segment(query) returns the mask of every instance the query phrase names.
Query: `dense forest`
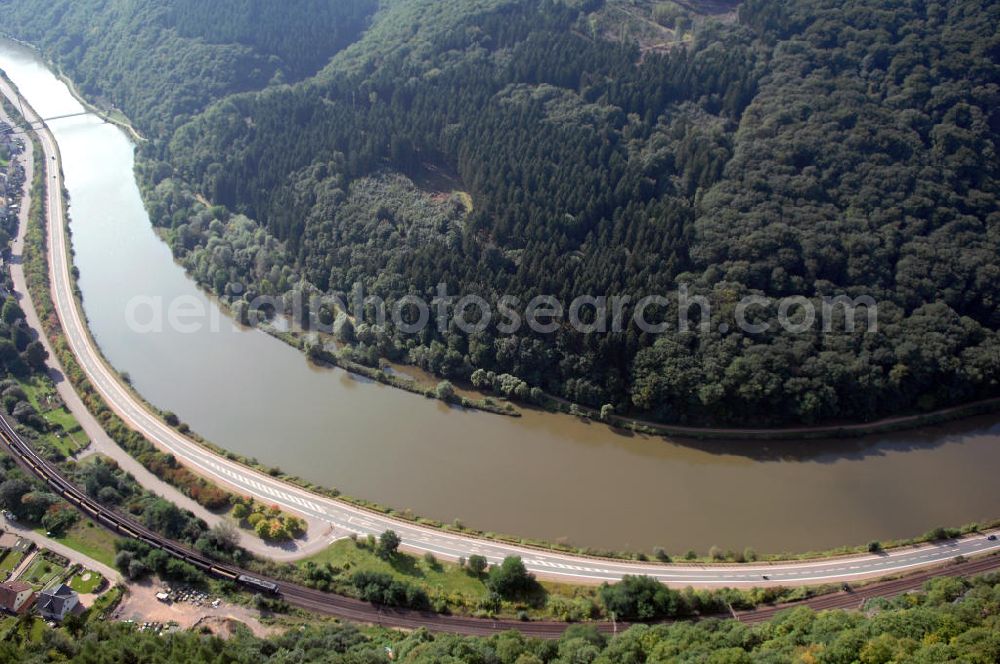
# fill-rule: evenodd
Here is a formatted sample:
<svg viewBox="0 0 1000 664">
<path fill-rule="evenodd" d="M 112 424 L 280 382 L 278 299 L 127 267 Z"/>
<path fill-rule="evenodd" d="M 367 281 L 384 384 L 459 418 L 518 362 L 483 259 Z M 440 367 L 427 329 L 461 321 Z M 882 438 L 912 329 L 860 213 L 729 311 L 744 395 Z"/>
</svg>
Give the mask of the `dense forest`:
<svg viewBox="0 0 1000 664">
<path fill-rule="evenodd" d="M 131 119 L 152 136 L 167 137 L 174 128 L 215 100 L 238 91 L 258 89 L 272 82 L 294 81 L 313 74 L 329 60 L 330 56 L 358 37 L 376 4 L 375 0 L 300 0 L 290 5 L 262 0 L 172 0 L 168 2 L 146 2 L 139 0 L 57 0 L 53 2 L 0 2 L 0 31 L 43 48 L 46 54 L 62 66 L 85 97 L 126 110 Z"/>
<path fill-rule="evenodd" d="M 712 302 L 712 324 L 651 335 L 631 326 L 614 333 L 499 331 L 496 320 L 479 333 L 432 326 L 418 335 L 361 321 L 352 358 L 407 360 L 451 380 L 469 379 L 478 370 L 511 377 L 570 401 L 667 422 L 766 424 L 854 419 L 936 408 L 1000 393 L 998 146 L 1000 127 L 1000 4 L 981 0 L 746 0 L 732 14 L 699 14 L 697 4 L 575 0 L 396 0 L 375 8 L 365 2 L 307 3 L 335 7 L 318 13 L 295 4 L 273 21 L 248 21 L 272 3 L 214 4 L 210 21 L 191 2 L 0 1 L 0 16 L 13 34 L 36 43 L 92 95 L 114 100 L 153 140 L 143 145 L 138 170 L 153 221 L 163 228 L 177 257 L 199 281 L 241 310 L 257 295 L 364 292 L 393 302 L 410 293 L 432 298 L 441 282 L 453 293 L 521 299 L 549 293 L 565 303 L 580 295 L 668 296 L 650 318 L 677 321 L 679 286 Z M 776 325 L 761 334 L 723 328 L 738 301 L 752 294 L 773 299 L 754 314 L 762 320 L 777 319 L 775 297 L 871 296 L 878 304 L 878 325 L 792 333 Z M 671 48 L 651 48 L 624 29 L 608 35 L 609 5 L 635 14 L 647 10 L 679 39 Z M 310 19 L 336 29 L 298 31 Z"/>
<path fill-rule="evenodd" d="M 701 663 L 722 664 L 812 662 L 827 664 L 906 662 L 937 664 L 944 662 L 988 663 L 1000 660 L 1000 580 L 993 576 L 969 582 L 945 577 L 931 582 L 923 593 L 870 602 L 865 613 L 825 612 L 817 614 L 806 608 L 785 612 L 766 624 L 750 626 L 732 620 L 633 627 L 610 638 L 585 625 L 571 626 L 558 641 L 539 641 L 512 631 L 487 638 L 430 634 L 422 629 L 408 634 L 338 624 L 304 627 L 262 640 L 242 628 L 226 640 L 190 631 L 160 635 L 120 623 L 76 621 L 64 628 L 46 629 L 32 637 L 28 620 L 12 625 L 0 646 L 0 660 L 26 663 L 60 661 L 101 664 L 108 662 L 172 662 L 191 664 L 205 662 L 374 664 L 388 662 L 451 664 L 580 664 Z"/>
</svg>

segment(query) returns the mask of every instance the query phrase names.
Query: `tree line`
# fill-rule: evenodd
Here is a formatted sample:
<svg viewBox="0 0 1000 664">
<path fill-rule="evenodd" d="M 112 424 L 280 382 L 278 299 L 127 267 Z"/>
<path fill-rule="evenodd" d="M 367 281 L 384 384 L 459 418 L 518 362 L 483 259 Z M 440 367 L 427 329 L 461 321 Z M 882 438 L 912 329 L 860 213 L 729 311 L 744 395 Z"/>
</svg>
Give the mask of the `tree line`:
<svg viewBox="0 0 1000 664">
<path fill-rule="evenodd" d="M 352 356 L 413 362 L 450 380 L 468 380 L 480 369 L 585 405 L 667 422 L 757 425 L 855 419 L 935 408 L 997 394 L 1000 371 L 996 152 L 1000 116 L 993 91 L 998 80 L 997 5 L 978 1 L 912 3 L 899 0 L 745 2 L 734 25 L 703 20 L 689 45 L 664 53 L 643 53 L 635 44 L 596 40 L 582 27 L 599 2 L 493 0 L 454 7 L 410 1 L 393 4 L 317 75 L 292 85 L 266 85 L 244 78 L 245 93 L 205 92 L 214 104 L 187 104 L 190 120 L 143 148 L 138 171 L 153 222 L 163 227 L 176 255 L 200 282 L 239 308 L 258 294 L 347 293 L 357 284 L 391 302 L 411 293 L 431 297 L 438 283 L 494 301 L 505 293 L 526 301 L 542 292 L 568 302 L 578 295 L 670 295 L 681 284 L 716 303 L 718 317 L 706 330 L 651 335 L 631 326 L 619 333 L 584 334 L 564 326 L 552 335 L 434 328 L 416 336 L 385 328 L 369 329 Z M 813 302 L 838 294 L 873 297 L 879 304 L 878 329 L 789 332 L 775 325 L 762 335 L 721 327 L 740 298 L 802 296 Z M 91 76 L 121 68 L 114 62 L 98 66 L 85 60 L 70 65 Z M 651 318 L 676 322 L 679 304 L 670 298 Z M 456 195 L 443 201 L 431 175 L 444 173 Z M 45 34 L 67 40 L 76 28 L 64 21 Z M 122 98 L 123 109 L 144 109 L 139 99 Z M 758 314 L 775 320 L 773 304 Z"/>
<path fill-rule="evenodd" d="M 954 661 L 993 662 L 1000 658 L 1000 580 L 995 575 L 969 580 L 943 577 L 929 582 L 922 592 L 869 602 L 865 612 L 791 610 L 761 624 L 747 625 L 731 619 L 635 626 L 610 637 L 585 624 L 570 626 L 558 640 L 544 641 L 512 631 L 483 638 L 431 633 L 422 629 L 406 633 L 348 624 L 327 623 L 294 629 L 266 638 L 257 638 L 247 629 L 237 629 L 225 639 L 192 631 L 177 631 L 166 637 L 119 622 L 95 621 L 42 631 L 33 636 L 27 627 L 15 626 L 0 646 L 0 658 L 29 663 L 66 659 L 85 664 L 111 661 L 204 662 L 244 662 L 366 664 L 401 662 L 412 664 L 585 664 L 731 663 L 809 661 L 828 663 L 904 661 L 931 664 Z"/>
</svg>

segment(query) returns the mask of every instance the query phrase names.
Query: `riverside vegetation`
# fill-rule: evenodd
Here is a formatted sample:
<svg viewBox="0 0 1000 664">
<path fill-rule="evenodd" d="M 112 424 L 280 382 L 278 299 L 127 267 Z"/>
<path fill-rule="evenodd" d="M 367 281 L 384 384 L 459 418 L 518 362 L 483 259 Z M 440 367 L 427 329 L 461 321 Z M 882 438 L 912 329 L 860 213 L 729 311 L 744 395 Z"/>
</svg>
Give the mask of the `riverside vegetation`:
<svg viewBox="0 0 1000 664">
<path fill-rule="evenodd" d="M 13 297 L 7 297 L 0 311 L 0 391 L 3 406 L 22 435 L 33 442 L 51 461 L 60 463 L 64 473 L 92 496 L 108 506 L 125 510 L 154 530 L 214 554 L 228 556 L 234 549 L 216 550 L 217 540 L 204 522 L 142 488 L 134 479 L 111 462 L 98 458 L 79 463 L 67 457 L 65 450 L 52 441 L 79 427 L 70 414 L 59 409 L 58 418 L 38 409 L 38 394 L 52 392 L 52 386 L 45 372 L 47 354 L 41 343 L 33 337 L 25 319 L 24 312 Z M 28 525 L 40 526 L 57 536 L 71 530 L 80 519 L 79 512 L 38 480 L 24 474 L 6 454 L 0 456 L 0 506 Z M 42 173 L 36 173 L 32 184 L 29 214 L 29 239 L 26 245 L 26 272 L 46 276 L 43 247 L 45 185 Z M 18 230 L 15 225 L 5 228 L 4 253 L 9 251 L 9 240 Z M 3 272 L 4 292 L 11 293 L 14 285 L 6 268 Z M 41 151 L 33 140 L 27 148 L 35 150 L 35 162 L 42 163 Z M 42 319 L 52 318 L 50 310 L 41 310 Z M 38 289 L 37 296 L 48 297 L 47 289 Z M 43 265 L 37 265 L 39 254 Z"/>
<path fill-rule="evenodd" d="M 94 623 L 40 631 L 24 621 L 0 645 L 0 659 L 29 663 L 67 659 L 85 664 L 110 661 L 215 662 L 245 662 L 363 664 L 402 662 L 413 664 L 573 664 L 748 663 L 811 662 L 830 664 L 857 662 L 868 664 L 903 661 L 924 664 L 947 662 L 995 662 L 1000 656 L 1000 581 L 996 575 L 965 581 L 946 577 L 929 582 L 923 592 L 869 602 L 864 613 L 816 612 L 804 608 L 786 612 L 761 625 L 745 625 L 731 619 L 634 627 L 609 638 L 584 625 L 571 626 L 558 641 L 542 641 L 511 632 L 485 638 L 430 634 L 426 630 L 404 633 L 350 625 L 324 624 L 296 629 L 265 639 L 254 637 L 248 629 L 238 629 L 227 640 L 191 631 L 174 633 L 164 637 L 120 623 Z"/>
<path fill-rule="evenodd" d="M 474 371 L 471 375 L 472 381 L 477 384 L 481 384 L 484 388 L 491 388 L 503 394 L 511 393 L 517 395 L 524 393 L 528 393 L 530 397 L 534 390 L 529 389 L 526 382 L 509 374 L 499 374 L 480 370 Z M 398 176 L 385 176 L 389 185 L 412 189 L 413 187 L 405 184 L 406 178 Z M 366 201 L 370 202 L 384 197 L 393 198 L 389 194 L 381 193 L 378 187 L 373 188 L 374 193 L 365 193 Z M 466 209 L 471 209 L 471 199 L 466 200 L 466 197 L 459 193 L 455 195 L 455 201 L 456 205 L 460 205 Z M 399 25 L 402 19 L 398 17 L 391 20 L 387 19 L 386 26 L 393 25 Z M 79 10 L 84 12 L 89 11 L 84 4 L 80 4 L 73 11 Z M 240 259 L 240 262 L 245 262 L 257 254 L 248 254 Z M 414 518 L 405 512 L 397 515 L 403 518 Z M 249 228 L 254 228 L 253 223 L 246 219 L 240 223 L 250 224 Z M 275 469 L 263 469 L 274 474 L 281 474 Z M 380 508 L 376 506 L 368 505 L 370 507 L 384 511 L 389 511 L 384 508 Z M 712 24 L 708 21 L 703 21 L 707 27 Z M 503 538 L 512 540 L 517 542 L 519 538 Z M 423 11 L 423 9 L 411 8 L 414 11 Z M 441 525 L 431 522 L 426 522 L 430 525 Z M 728 556 L 732 559 L 738 559 L 738 556 Z M 151 76 L 157 73 L 152 71 Z M 258 233 L 257 236 L 264 237 Z M 336 495 L 335 490 L 332 494 Z M 384 29 L 388 30 L 388 26 Z M 231 459 L 234 456 L 230 455 Z"/>
<path fill-rule="evenodd" d="M 374 581 L 370 578 L 366 578 L 362 577 L 359 589 L 367 592 L 368 587 L 377 586 L 382 582 L 378 581 Z M 675 603 L 669 599 L 672 596 L 668 592 L 662 596 L 668 598 L 665 604 L 666 607 Z M 131 552 L 134 553 L 140 553 L 142 557 L 150 556 L 153 552 L 146 551 L 144 552 Z M 395 596 L 395 591 L 392 590 L 391 583 L 389 587 L 390 596 Z M 132 560 L 129 560 L 127 566 L 130 570 L 133 567 Z M 123 556 L 123 560 L 128 557 L 129 556 Z M 659 603 L 658 599 L 655 605 Z M 655 598 L 656 593 L 653 594 Z"/>
<path fill-rule="evenodd" d="M 476 369 L 513 376 L 530 386 L 581 404 L 665 422 L 760 425 L 874 417 L 935 408 L 997 394 L 1000 371 L 996 293 L 997 219 L 997 5 L 979 1 L 909 3 L 903 0 L 747 0 L 730 23 L 706 15 L 717 3 L 632 3 L 630 12 L 683 32 L 674 48 L 650 50 L 607 23 L 615 13 L 601 0 L 471 0 L 455 3 L 402 0 L 376 10 L 373 2 L 346 0 L 318 15 L 311 3 L 285 8 L 274 21 L 254 21 L 227 3 L 202 22 L 195 3 L 127 2 L 111 13 L 102 0 L 10 0 L 0 5 L 6 30 L 37 45 L 93 97 L 124 110 L 151 139 L 141 150 L 138 171 L 152 219 L 163 230 L 177 257 L 196 278 L 239 310 L 255 294 L 346 293 L 356 284 L 392 303 L 407 294 L 432 295 L 437 282 L 487 298 L 551 293 L 566 302 L 581 294 L 670 294 L 682 283 L 712 300 L 722 321 L 742 296 L 870 295 L 879 302 L 879 332 L 788 333 L 777 326 L 758 336 L 731 329 L 648 335 L 630 327 L 621 333 L 586 335 L 561 327 L 552 340 L 525 330 L 513 335 L 434 328 L 416 336 L 366 324 L 352 358 L 381 357 L 415 363 L 447 379 L 469 379 Z M 653 317 L 676 321 L 674 299 Z"/>
<path fill-rule="evenodd" d="M 0 396 L 25 437 L 33 441 L 68 477 L 106 507 L 124 511 L 166 537 L 183 542 L 216 559 L 249 566 L 325 590 L 335 590 L 381 604 L 491 615 L 555 616 L 569 621 L 605 617 L 605 608 L 615 597 L 650 594 L 651 585 L 656 589 L 648 617 L 672 617 L 719 611 L 726 605 L 749 608 L 761 603 L 805 597 L 813 591 L 807 589 L 729 590 L 711 592 L 670 590 L 651 580 L 638 578 L 598 590 L 537 583 L 516 557 L 487 570 L 485 559 L 475 556 L 457 566 L 426 558 L 420 566 L 412 557 L 398 551 L 400 540 L 391 530 L 375 540 L 333 547 L 316 558 L 294 566 L 254 560 L 239 544 L 233 528 L 224 522 L 210 529 L 204 521 L 146 490 L 112 461 L 96 456 L 77 462 L 59 448 L 39 442 L 39 438 L 55 427 L 38 412 L 27 392 L 52 391 L 44 372 L 46 352 L 38 341 L 32 341 L 23 310 L 12 297 L 0 307 L 0 349 L 7 343 L 12 350 L 3 356 Z M 89 384 L 66 345 L 50 295 L 46 254 L 46 180 L 40 168 L 32 184 L 25 249 L 25 270 L 33 300 L 49 338 L 69 376 L 86 403 L 117 442 L 159 476 L 206 503 L 219 490 L 182 467 L 115 416 Z M 30 525 L 41 525 L 57 536 L 74 527 L 81 515 L 38 479 L 24 475 L 7 455 L 0 456 L 0 506 Z M 114 564 L 131 580 L 141 580 L 152 572 L 163 578 L 196 584 L 209 583 L 209 579 L 194 567 L 133 539 L 115 539 Z M 222 492 L 225 501 L 210 501 L 217 506 L 233 505 L 233 516 L 250 526 L 262 537 L 281 539 L 301 535 L 305 523 L 273 507 Z M 36 164 L 45 163 L 36 138 L 31 139 Z M 13 290 L 9 272 L 4 272 L 6 291 Z M 182 424 L 168 412 L 164 418 L 176 427 Z M 73 417 L 65 412 L 63 420 L 75 429 Z M 424 572 L 438 575 L 430 581 Z"/>
<path fill-rule="evenodd" d="M 51 297 L 46 247 L 47 227 L 45 208 L 47 183 L 41 170 L 37 168 L 32 183 L 24 252 L 24 270 L 28 288 L 45 332 L 70 380 L 86 405 L 112 439 L 156 476 L 178 488 L 183 493 L 208 509 L 221 510 L 231 507 L 236 497 L 180 465 L 172 455 L 161 452 L 143 436 L 128 426 L 111 410 L 85 377 L 66 342 Z M 11 319 L 16 321 L 26 344 L 21 362 L 6 369 L 15 375 L 22 375 L 26 371 L 42 372 L 47 354 L 39 341 L 32 341 L 20 307 L 11 298 L 6 305 Z M 280 512 L 276 520 L 294 519 L 297 526 L 291 529 L 268 529 L 266 539 L 287 540 L 292 532 L 303 534 L 306 528 L 303 521 Z M 61 450 L 41 440 L 40 448 L 50 461 L 64 461 L 66 456 Z M 36 417 L 20 420 L 32 425 L 36 432 L 44 432 L 52 427 Z M 32 136 L 31 145 L 36 165 L 43 163 L 43 153 L 36 139 Z M 10 118 L 18 115 L 5 98 L 2 103 Z M 11 407 L 12 414 L 23 400 L 17 399 Z M 39 375 L 41 382 L 48 382 L 47 376 Z M 22 411 L 29 415 L 36 415 L 21 406 Z"/>
</svg>

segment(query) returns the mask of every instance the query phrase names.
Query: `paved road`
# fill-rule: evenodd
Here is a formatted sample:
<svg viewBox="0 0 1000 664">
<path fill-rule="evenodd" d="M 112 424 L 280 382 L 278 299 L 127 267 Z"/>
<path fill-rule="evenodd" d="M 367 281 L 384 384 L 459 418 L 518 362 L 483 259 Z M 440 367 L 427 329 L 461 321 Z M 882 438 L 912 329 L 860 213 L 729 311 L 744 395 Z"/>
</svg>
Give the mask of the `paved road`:
<svg viewBox="0 0 1000 664">
<path fill-rule="evenodd" d="M 1000 541 L 990 541 L 980 535 L 952 542 L 899 549 L 883 555 L 848 556 L 818 561 L 741 565 L 671 565 L 607 560 L 552 552 L 446 532 L 409 523 L 319 495 L 248 468 L 209 451 L 164 423 L 132 394 L 103 359 L 92 340 L 74 296 L 70 277 L 61 176 L 58 172 L 58 147 L 50 131 L 39 132 L 44 151 L 49 185 L 49 257 L 54 301 L 68 342 L 88 378 L 115 412 L 160 448 L 171 453 L 196 472 L 234 490 L 300 514 L 316 522 L 331 524 L 334 533 L 378 534 L 390 527 L 399 534 L 407 550 L 432 553 L 448 561 L 478 553 L 494 564 L 509 555 L 520 555 L 530 570 L 549 579 L 573 583 L 598 583 L 636 574 L 650 575 L 672 586 L 743 587 L 770 585 L 795 586 L 851 581 L 913 571 L 940 563 L 961 554 L 968 555 L 1000 550 Z M 9 97 L 14 93 L 3 83 L 0 90 Z M 38 119 L 32 110 L 25 106 L 29 119 Z"/>
<path fill-rule="evenodd" d="M 271 579 L 283 599 L 297 607 L 354 621 L 408 629 L 422 628 L 465 634 L 488 635 L 514 629 L 531 636 L 557 639 L 567 627 L 567 623 L 549 620 L 524 622 L 506 619 L 488 619 L 446 615 L 426 611 L 378 606 L 356 599 L 304 587 L 285 581 Z M 236 579 L 247 571 L 219 563 L 183 545 L 166 539 L 126 516 L 105 510 L 77 487 L 61 476 L 56 468 L 33 451 L 10 426 L 4 417 L 0 417 L 0 436 L 24 468 L 50 484 L 54 490 L 90 513 L 96 513 L 100 521 L 116 531 L 140 538 L 172 555 L 222 576 Z M 750 622 L 761 622 L 779 611 L 795 606 L 808 606 L 818 610 L 836 608 L 856 608 L 862 599 L 879 596 L 889 596 L 920 588 L 926 580 L 935 576 L 970 576 L 995 570 L 1000 564 L 1000 556 L 987 555 L 960 562 L 956 561 L 893 580 L 870 584 L 860 590 L 826 594 L 791 604 L 766 606 L 736 615 L 738 619 Z M 624 623 L 595 622 L 596 628 L 606 633 L 627 627 Z"/>
<path fill-rule="evenodd" d="M 100 573 L 113 584 L 123 582 L 123 577 L 116 569 L 87 556 L 67 546 L 0 516 L 0 526 L 4 530 L 18 535 L 35 543 L 37 547 L 51 550 L 73 562 L 81 565 L 86 568 Z"/>
<path fill-rule="evenodd" d="M 49 373 L 63 402 L 81 426 L 91 443 L 84 454 L 97 452 L 112 459 L 149 491 L 196 515 L 211 526 L 227 519 L 225 515 L 214 513 L 182 493 L 174 486 L 160 479 L 118 445 L 106 432 L 83 402 L 71 383 L 65 377 L 65 372 L 44 331 L 28 289 L 24 272 L 23 255 L 30 208 L 28 203 L 34 170 L 33 154 L 29 144 L 21 158 L 25 168 L 25 181 L 17 236 L 12 240 L 10 270 L 14 286 L 14 294 L 19 300 L 30 328 L 36 331 L 48 354 Z M 240 545 L 255 554 L 279 561 L 290 561 L 310 556 L 327 547 L 336 535 L 329 531 L 329 524 L 308 519 L 307 536 L 293 542 L 269 543 L 245 530 L 239 530 Z M 0 108 L 0 118 L 14 126 L 18 124 Z"/>
</svg>

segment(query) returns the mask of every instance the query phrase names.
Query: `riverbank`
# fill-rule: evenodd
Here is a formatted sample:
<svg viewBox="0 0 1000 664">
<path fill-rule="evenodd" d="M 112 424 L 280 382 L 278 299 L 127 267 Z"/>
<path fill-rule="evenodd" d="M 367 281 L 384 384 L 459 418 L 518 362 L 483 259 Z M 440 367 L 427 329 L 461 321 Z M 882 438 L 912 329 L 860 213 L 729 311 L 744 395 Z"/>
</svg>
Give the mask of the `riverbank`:
<svg viewBox="0 0 1000 664">
<path fill-rule="evenodd" d="M 137 388 L 215 438 L 221 428 L 212 423 L 247 421 L 253 426 L 239 428 L 238 444 L 246 434 L 274 441 L 274 445 L 250 449 L 272 463 L 288 460 L 318 484 L 326 478 L 364 478 L 354 484 L 401 507 L 413 503 L 392 488 L 413 479 L 429 487 L 427 493 L 447 498 L 455 507 L 446 507 L 444 523 L 456 516 L 476 524 L 507 524 L 506 530 L 531 532 L 536 514 L 558 514 L 558 525 L 538 533 L 554 539 L 567 534 L 567 549 L 585 548 L 588 531 L 606 536 L 605 523 L 621 524 L 623 547 L 648 551 L 664 542 L 671 552 L 681 551 L 688 541 L 704 553 L 715 542 L 740 551 L 748 544 L 765 551 L 805 550 L 811 539 L 828 544 L 837 542 L 823 529 L 862 526 L 853 537 L 869 539 L 887 531 L 864 519 L 888 503 L 852 479 L 884 480 L 896 503 L 921 506 L 918 519 L 901 520 L 891 535 L 924 531 L 927 526 L 979 515 L 978 503 L 935 517 L 936 494 L 962 496 L 951 489 L 947 478 L 927 485 L 908 460 L 923 455 L 962 470 L 965 483 L 982 487 L 976 472 L 965 472 L 966 462 L 942 460 L 935 441 L 925 451 L 892 454 L 892 464 L 882 463 L 892 447 L 843 446 L 832 449 L 834 459 L 857 455 L 865 464 L 795 462 L 776 464 L 724 456 L 713 447 L 708 454 L 675 445 L 626 436 L 601 425 L 589 425 L 576 418 L 550 417 L 528 411 L 523 418 L 489 418 L 422 401 L 398 390 L 385 390 L 339 372 L 307 370 L 290 349 L 282 350 L 258 333 L 212 334 L 209 346 L 229 359 L 221 363 L 228 380 L 214 381 L 212 358 L 199 352 L 195 336 L 165 347 L 172 371 L 153 375 L 115 347 L 116 331 L 101 321 L 101 311 L 120 311 L 120 305 L 104 296 L 124 272 L 143 284 L 132 292 L 156 294 L 165 292 L 144 281 L 145 274 L 160 269 L 147 252 L 140 266 L 129 260 L 136 250 L 118 239 L 149 223 L 139 210 L 126 225 L 123 219 L 110 236 L 98 233 L 108 205 L 115 211 L 124 203 L 113 196 L 126 174 L 117 171 L 109 189 L 94 196 L 72 186 L 76 258 L 85 278 L 82 284 L 103 345 L 109 345 L 116 365 L 133 376 Z M 80 122 L 54 126 L 76 147 L 87 132 L 104 137 L 86 144 L 89 155 L 103 147 L 125 154 L 110 138 L 111 128 L 86 130 Z M 70 152 L 70 181 L 85 171 L 89 188 L 98 187 L 91 179 L 114 154 L 92 165 Z M 363 474 L 363 459 L 348 454 L 352 436 L 378 464 L 378 475 Z M 98 261 L 108 264 L 106 246 L 127 247 L 107 270 L 113 283 L 98 277 L 102 265 L 93 261 L 96 236 Z M 741 522 L 713 511 L 714 496 L 739 496 L 740 509 L 723 508 Z M 600 502 L 615 506 L 613 518 L 587 498 L 585 487 L 602 486 Z M 918 502 L 884 472 L 888 469 L 927 496 Z M 834 477 L 825 470 L 851 466 L 836 491 L 823 489 Z M 208 404 L 207 419 L 172 384 Z M 809 521 L 795 520 L 782 505 L 802 504 Z M 149 348 L 150 336 L 128 336 L 129 347 Z M 261 372 L 248 372 L 243 357 L 263 362 Z M 316 428 L 317 448 L 300 449 L 300 442 L 312 436 Z M 980 467 L 988 456 L 984 441 L 974 455 Z M 789 530 L 806 533 L 792 544 L 782 534 Z M 594 464 L 596 476 L 587 471 L 587 456 L 604 461 Z M 244 451 L 231 437 L 221 436 L 229 448 Z M 497 506 L 487 512 L 474 506 L 485 500 Z M 225 355 L 227 346 L 243 349 L 240 356 Z M 434 513 L 421 502 L 412 514 Z M 519 476 L 516 494 L 503 489 Z M 865 503 L 864 511 L 851 511 L 850 502 Z M 698 532 L 699 523 L 711 524 L 707 535 Z M 632 532 L 642 536 L 637 545 L 629 545 Z M 633 488 L 653 487 L 643 498 Z M 217 463 L 197 454 L 195 463 Z M 770 491 L 778 502 L 758 499 Z M 581 516 L 582 529 L 567 526 Z M 252 377 L 266 376 L 267 389 Z M 54 116 L 60 109 L 49 104 L 47 112 Z M 516 523 L 504 519 L 504 514 L 517 515 Z M 925 445 L 905 439 L 901 446 Z M 772 533 L 778 533 L 774 545 L 767 545 Z M 227 409 L 227 403 L 239 403 L 238 409 Z M 810 502 L 826 507 L 812 510 Z"/>
<path fill-rule="evenodd" d="M 47 57 L 30 43 L 22 41 L 11 35 L 0 32 L 0 38 L 9 40 L 34 51 L 37 55 L 56 75 L 58 79 L 64 83 L 77 102 L 81 104 L 85 109 L 95 114 L 103 120 L 124 130 L 137 142 L 144 142 L 148 140 L 139 133 L 124 114 L 116 109 L 104 109 L 90 102 L 78 91 L 74 82 L 64 73 L 59 65 Z"/>
<path fill-rule="evenodd" d="M 812 440 L 857 438 L 905 431 L 993 413 L 1000 412 L 1000 397 L 981 400 L 929 412 L 880 419 L 870 422 L 848 423 L 811 426 L 806 427 L 754 428 L 696 427 L 672 425 L 614 415 L 602 417 L 600 411 L 546 395 L 551 402 L 550 409 L 570 415 L 600 421 L 612 426 L 647 435 L 703 440 L 750 441 L 795 440 Z"/>
<path fill-rule="evenodd" d="M 176 464 L 146 439 L 130 428 L 110 409 L 85 376 L 68 344 L 52 298 L 48 254 L 46 247 L 49 232 L 45 204 L 49 183 L 40 167 L 30 185 L 22 212 L 22 224 L 15 242 L 24 245 L 17 265 L 13 266 L 16 285 L 22 286 L 26 297 L 24 302 L 55 365 L 58 378 L 69 378 L 69 390 L 64 380 L 58 383 L 68 405 L 84 412 L 80 419 L 97 448 L 144 481 L 143 486 L 212 524 L 222 521 L 235 498 L 206 478 Z M 298 527 L 300 535 L 290 542 L 280 537 L 257 537 L 246 531 L 240 533 L 241 545 L 253 554 L 281 560 L 291 560 L 312 555 L 329 544 L 319 522 L 310 519 Z M 30 134 L 30 147 L 36 155 L 42 155 L 42 149 L 35 134 Z M 74 269 L 68 269 L 75 296 L 79 298 Z M 55 168 L 61 174 L 61 162 L 56 141 L 51 141 L 56 150 Z M 16 112 L 3 97 L 4 110 L 13 116 Z M 17 94 L 15 85 L 5 77 L 0 77 Z M 69 230 L 62 228 L 64 241 L 69 242 Z M 280 513 L 275 519 L 285 522 L 287 516 Z M 45 166 L 45 159 L 34 159 L 40 165 Z"/>
<path fill-rule="evenodd" d="M 115 109 L 103 109 L 87 101 L 85 97 L 77 90 L 75 85 L 72 80 L 59 69 L 57 73 L 59 79 L 65 83 L 74 97 L 82 106 L 96 115 L 105 121 L 122 129 L 128 133 L 135 142 L 145 142 L 147 139 L 138 132 L 123 113 Z M 51 62 L 49 66 L 55 66 Z"/>
<path fill-rule="evenodd" d="M 380 368 L 377 369 L 348 360 L 337 354 L 328 351 L 315 344 L 305 351 L 310 360 L 319 365 L 339 368 L 352 373 L 360 375 L 383 384 L 431 399 L 437 399 L 443 402 L 465 408 L 503 416 L 519 417 L 522 415 L 509 403 L 499 404 L 487 398 L 475 400 L 455 394 L 453 389 L 444 394 L 435 387 L 423 385 L 417 381 L 403 379 L 393 375 Z M 291 341 L 285 340 L 292 345 Z"/>
<path fill-rule="evenodd" d="M 522 417 L 522 410 L 538 410 L 604 424 L 613 429 L 642 435 L 701 441 L 760 442 L 792 440 L 799 441 L 833 440 L 868 437 L 912 430 L 1000 411 L 1000 397 L 992 397 L 924 412 L 909 412 L 868 421 L 838 421 L 815 424 L 752 427 L 674 424 L 649 420 L 636 416 L 616 413 L 612 403 L 596 408 L 579 404 L 546 392 L 516 376 L 476 369 L 468 379 L 479 398 L 474 399 L 455 394 L 453 389 L 447 389 L 448 398 L 442 398 L 433 384 L 402 380 L 381 368 L 393 357 L 404 364 L 410 358 L 398 359 L 399 348 L 388 356 L 372 352 L 372 347 L 337 339 L 337 348 L 331 350 L 325 342 L 329 336 L 291 325 L 272 325 L 269 318 L 250 311 L 248 302 L 238 296 L 226 296 L 195 265 L 203 265 L 208 257 L 203 252 L 194 264 L 190 260 L 206 242 L 233 251 L 233 238 L 226 229 L 230 218 L 237 215 L 213 204 L 183 181 L 171 179 L 168 189 L 174 216 L 181 211 L 190 218 L 198 218 L 193 249 L 175 235 L 176 230 L 165 222 L 160 227 L 153 221 L 157 236 L 169 246 L 174 259 L 208 296 L 216 300 L 242 324 L 262 331 L 304 354 L 314 363 L 336 366 L 366 378 L 404 391 L 495 414 Z M 302 286 L 296 274 L 277 289 L 269 282 L 264 292 L 270 293 L 267 307 L 278 301 L 277 310 L 290 307 L 280 299 Z M 148 210 L 163 209 L 164 202 L 157 186 L 146 180 L 140 190 Z M 151 160 L 143 161 L 139 154 L 136 172 L 153 172 L 164 165 Z M 450 378 L 436 373 L 433 381 L 450 385 Z M 287 258 L 280 260 L 282 269 L 294 274 Z M 305 293 L 317 294 L 315 288 L 307 283 Z M 350 315 L 338 307 L 332 315 Z M 248 288 L 257 294 L 260 284 Z"/>
<path fill-rule="evenodd" d="M 741 604 L 751 606 L 762 601 L 761 598 L 767 598 L 763 601 L 772 601 L 782 599 L 789 599 L 802 596 L 809 596 L 813 591 L 807 589 L 805 590 L 789 591 L 785 590 L 781 591 L 773 591 L 761 593 L 755 593 L 741 596 Z M 45 199 L 40 192 L 36 192 L 35 199 L 36 201 Z M 565 603 L 561 601 L 559 603 L 560 610 L 565 610 Z M 35 249 L 40 249 L 39 242 Z"/>
</svg>

